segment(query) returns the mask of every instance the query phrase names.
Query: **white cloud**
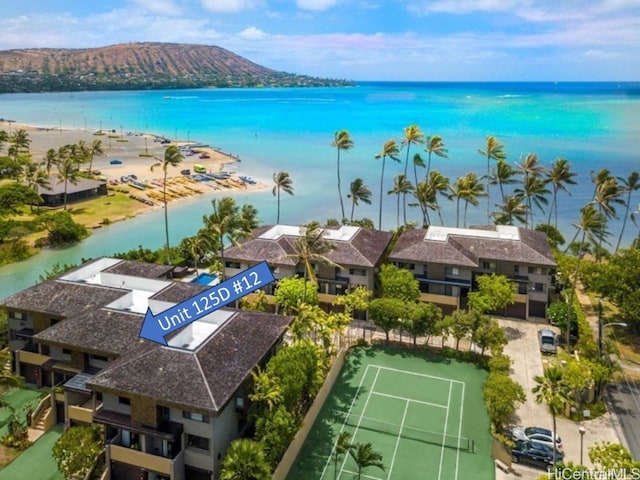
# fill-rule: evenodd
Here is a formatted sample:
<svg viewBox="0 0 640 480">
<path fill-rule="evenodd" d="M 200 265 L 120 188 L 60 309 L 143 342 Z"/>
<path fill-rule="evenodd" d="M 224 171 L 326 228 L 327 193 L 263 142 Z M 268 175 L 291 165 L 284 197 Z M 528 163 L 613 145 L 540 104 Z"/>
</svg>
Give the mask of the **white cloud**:
<svg viewBox="0 0 640 480">
<path fill-rule="evenodd" d="M 252 26 L 245 29 L 238 34 L 238 37 L 249 40 L 261 40 L 265 39 L 268 35 L 263 31 Z"/>
<path fill-rule="evenodd" d="M 332 7 L 337 4 L 339 0 L 297 0 L 296 3 L 299 8 L 303 10 L 307 10 L 320 11 L 326 10 Z"/>
<path fill-rule="evenodd" d="M 210 12 L 219 13 L 237 13 L 255 8 L 259 2 L 252 0 L 201 0 L 202 7 Z"/>
<path fill-rule="evenodd" d="M 180 13 L 180 9 L 176 6 L 173 0 L 134 0 L 134 4 L 139 6 L 146 10 L 156 14 L 165 15 L 177 15 Z"/>
</svg>

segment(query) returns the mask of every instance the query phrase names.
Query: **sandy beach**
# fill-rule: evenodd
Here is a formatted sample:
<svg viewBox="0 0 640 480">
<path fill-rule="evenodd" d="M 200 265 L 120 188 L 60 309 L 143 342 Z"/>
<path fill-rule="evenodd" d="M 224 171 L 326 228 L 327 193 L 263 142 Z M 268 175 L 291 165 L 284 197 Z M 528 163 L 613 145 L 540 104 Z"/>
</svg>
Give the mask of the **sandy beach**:
<svg viewBox="0 0 640 480">
<path fill-rule="evenodd" d="M 139 186 L 127 185 L 136 197 L 146 199 L 156 204 L 161 200 L 159 193 L 162 189 L 163 172 L 160 167 L 151 172 L 151 166 L 164 156 L 164 152 L 169 145 L 174 144 L 182 148 L 184 157 L 178 168 L 168 168 L 168 200 L 175 200 L 206 192 L 232 190 L 236 189 L 256 191 L 268 188 L 266 184 L 253 180 L 248 173 L 240 171 L 241 160 L 210 145 L 203 145 L 196 141 L 173 141 L 169 143 L 161 137 L 150 133 L 105 130 L 101 133 L 82 129 L 75 130 L 55 128 L 44 128 L 4 121 L 0 121 L 0 129 L 10 133 L 22 128 L 27 131 L 31 140 L 30 151 L 34 162 L 43 161 L 47 151 L 52 148 L 56 150 L 61 146 L 77 143 L 82 140 L 89 144 L 96 140 L 101 140 L 104 152 L 104 156 L 94 157 L 92 169 L 99 178 L 104 179 L 112 186 L 122 185 L 124 177 L 135 178 Z M 204 167 L 207 172 L 218 175 L 225 172 L 227 178 L 199 181 L 181 173 L 184 169 L 193 174 L 195 165 Z M 89 168 L 87 164 L 80 168 Z"/>
</svg>

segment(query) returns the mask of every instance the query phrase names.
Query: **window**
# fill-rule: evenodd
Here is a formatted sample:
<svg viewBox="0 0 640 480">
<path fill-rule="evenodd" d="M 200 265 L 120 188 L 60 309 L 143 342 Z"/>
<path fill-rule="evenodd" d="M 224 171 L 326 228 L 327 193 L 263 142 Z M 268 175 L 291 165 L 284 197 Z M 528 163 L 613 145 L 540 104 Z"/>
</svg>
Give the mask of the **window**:
<svg viewBox="0 0 640 480">
<path fill-rule="evenodd" d="M 366 276 L 366 270 L 363 268 L 349 268 L 349 273 L 350 275 L 359 276 Z"/>
<path fill-rule="evenodd" d="M 71 355 L 71 353 L 72 353 L 70 349 L 64 348 L 62 349 L 62 353 L 67 355 Z"/>
<path fill-rule="evenodd" d="M 89 357 L 90 360 L 94 360 L 98 361 L 107 362 L 108 360 L 108 358 L 104 356 L 90 354 Z"/>
<path fill-rule="evenodd" d="M 518 265 L 514 265 L 514 274 L 517 275 L 520 273 L 520 266 Z"/>
<path fill-rule="evenodd" d="M 526 284 L 522 283 L 519 283 L 518 285 L 518 289 L 517 293 L 519 294 L 526 295 L 527 293 L 527 288 Z"/>
<path fill-rule="evenodd" d="M 482 263 L 482 268 L 488 270 L 495 270 L 496 268 L 496 262 L 484 261 Z"/>
<path fill-rule="evenodd" d="M 544 285 L 541 283 L 533 283 L 531 286 L 531 290 L 537 292 L 544 292 Z"/>
<path fill-rule="evenodd" d="M 458 276 L 459 274 L 459 269 L 455 267 L 445 267 L 445 276 Z"/>
<path fill-rule="evenodd" d="M 195 435 L 187 434 L 187 446 L 195 448 L 208 451 L 209 449 L 209 439 Z"/>
<path fill-rule="evenodd" d="M 241 267 L 240 262 L 229 261 L 225 261 L 225 267 L 227 268 L 231 268 L 240 269 Z"/>
<path fill-rule="evenodd" d="M 129 405 L 131 404 L 131 400 L 129 398 L 125 397 L 118 396 L 118 402 L 121 404 L 125 405 Z"/>
<path fill-rule="evenodd" d="M 546 269 L 540 268 L 542 267 L 534 267 L 530 266 L 529 268 L 528 266 L 528 273 L 531 274 L 541 275 L 546 273 Z"/>
<path fill-rule="evenodd" d="M 210 422 L 209 421 L 209 417 L 200 413 L 185 411 L 183 411 L 183 418 L 186 418 L 191 420 L 206 423 Z"/>
<path fill-rule="evenodd" d="M 415 269 L 415 264 L 413 263 L 401 262 L 397 262 L 398 269 L 399 268 L 413 270 Z"/>
<path fill-rule="evenodd" d="M 25 318 L 25 317 L 24 313 L 20 312 L 10 311 L 9 313 L 9 317 L 13 319 L 20 320 L 24 320 Z"/>
</svg>

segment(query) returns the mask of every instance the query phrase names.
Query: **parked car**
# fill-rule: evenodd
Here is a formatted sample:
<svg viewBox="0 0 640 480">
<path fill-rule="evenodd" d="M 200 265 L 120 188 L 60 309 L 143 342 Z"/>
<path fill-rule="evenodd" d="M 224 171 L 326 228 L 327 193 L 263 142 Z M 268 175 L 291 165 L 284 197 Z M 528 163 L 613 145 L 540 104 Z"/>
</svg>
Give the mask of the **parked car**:
<svg viewBox="0 0 640 480">
<path fill-rule="evenodd" d="M 548 353 L 553 354 L 557 353 L 557 341 L 555 332 L 549 329 L 540 329 L 538 332 L 539 343 L 540 351 L 543 353 Z"/>
<path fill-rule="evenodd" d="M 512 450 L 512 461 L 515 463 L 527 463 L 531 465 L 546 468 L 554 465 L 554 454 L 552 448 L 539 442 L 523 440 L 517 440 L 515 446 Z M 564 453 L 556 451 L 555 462 L 557 463 L 562 461 L 564 457 Z"/>
<path fill-rule="evenodd" d="M 511 436 L 514 441 L 522 440 L 529 441 L 534 441 L 545 445 L 551 447 L 553 443 L 552 441 L 553 435 L 553 431 L 542 427 L 530 426 L 528 427 L 514 427 L 511 431 Z M 562 442 L 560 437 L 556 432 L 556 440 L 555 444 L 558 451 L 563 452 L 563 447 Z"/>
</svg>

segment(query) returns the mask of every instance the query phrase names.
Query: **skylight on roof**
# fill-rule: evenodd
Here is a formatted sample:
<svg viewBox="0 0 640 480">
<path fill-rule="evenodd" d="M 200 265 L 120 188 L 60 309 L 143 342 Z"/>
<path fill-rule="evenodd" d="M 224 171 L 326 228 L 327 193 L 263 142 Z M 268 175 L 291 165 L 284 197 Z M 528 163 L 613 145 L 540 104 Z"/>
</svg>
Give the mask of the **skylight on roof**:
<svg viewBox="0 0 640 480">
<path fill-rule="evenodd" d="M 423 240 L 438 241 L 446 242 L 449 235 L 453 235 L 480 238 L 507 240 L 519 240 L 520 238 L 518 227 L 506 225 L 498 225 L 495 230 L 472 229 L 451 227 L 431 226 L 428 229 Z"/>
<path fill-rule="evenodd" d="M 208 315 L 187 325 L 184 329 L 180 330 L 179 333 L 168 340 L 168 346 L 193 351 L 198 349 L 204 342 L 236 313 L 233 311 L 221 309 L 215 311 Z"/>
</svg>

